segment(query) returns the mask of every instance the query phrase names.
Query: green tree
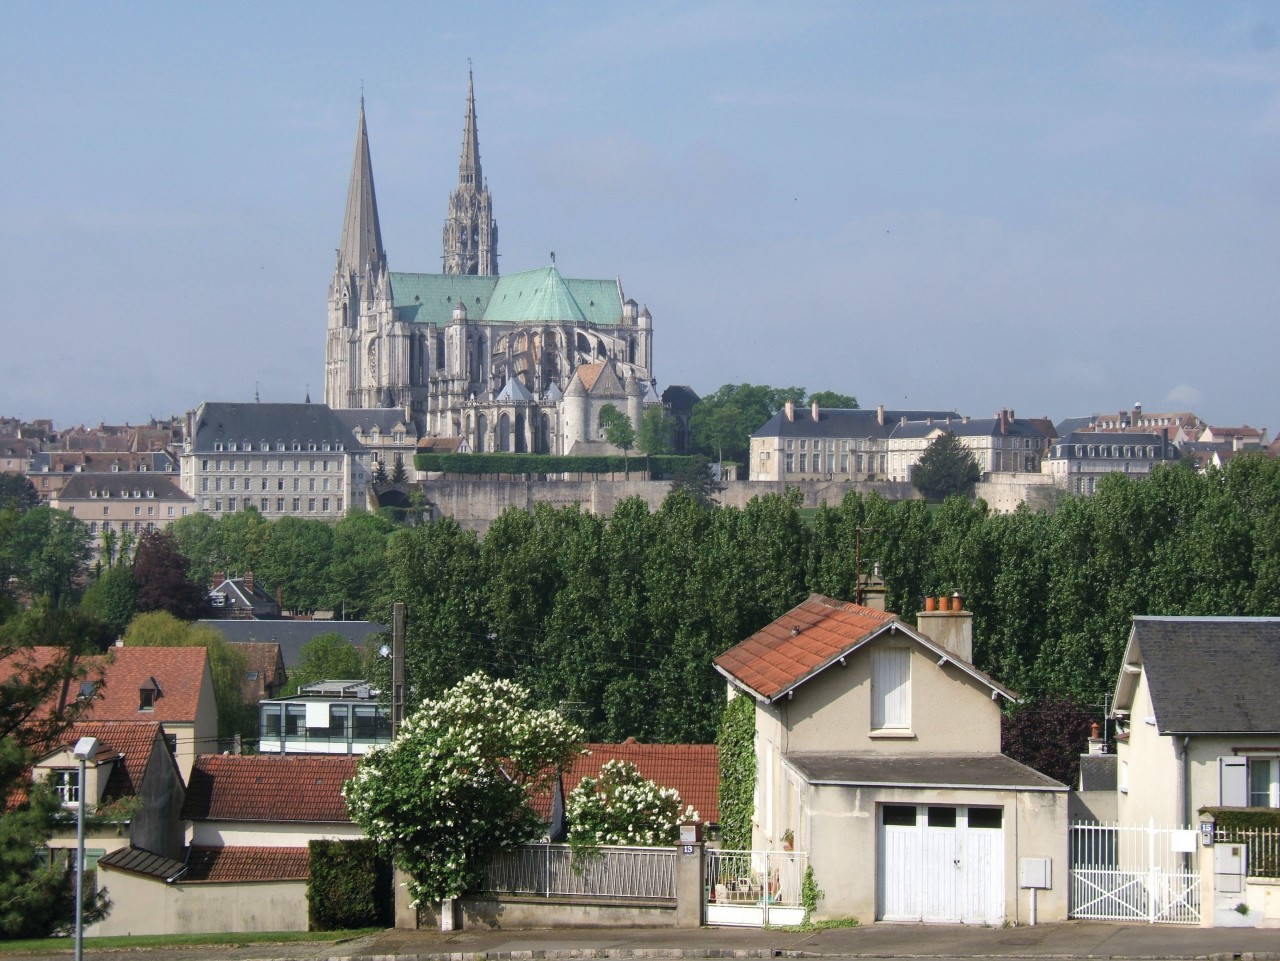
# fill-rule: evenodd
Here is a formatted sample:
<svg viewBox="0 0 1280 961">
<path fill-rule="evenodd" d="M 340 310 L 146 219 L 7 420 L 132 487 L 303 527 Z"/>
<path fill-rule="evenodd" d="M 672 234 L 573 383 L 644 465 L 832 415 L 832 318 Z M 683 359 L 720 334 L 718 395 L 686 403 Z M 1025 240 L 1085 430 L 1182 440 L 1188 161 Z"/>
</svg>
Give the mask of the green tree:
<svg viewBox="0 0 1280 961">
<path fill-rule="evenodd" d="M 387 555 L 389 539 L 398 526 L 381 515 L 362 511 L 352 511 L 334 526 L 332 552 L 326 580 L 327 606 L 346 619 L 367 619 L 381 603 L 385 607 Z"/>
<path fill-rule="evenodd" d="M 329 568 L 333 557 L 334 527 L 322 521 L 289 516 L 285 516 L 271 524 L 267 538 L 254 569 L 257 580 L 274 591 L 278 590 L 286 610 L 309 614 L 324 607 L 328 600 Z"/>
<path fill-rule="evenodd" d="M 91 550 L 89 528 L 69 513 L 38 505 L 12 518 L 0 535 L 0 567 L 16 578 L 21 588 L 33 596 L 47 597 L 55 607 L 70 603 L 77 580 L 83 575 Z"/>
<path fill-rule="evenodd" d="M 972 452 L 953 434 L 946 432 L 939 435 L 923 453 L 912 474 L 912 483 L 928 500 L 940 501 L 951 495 L 972 496 L 974 487 L 981 476 L 981 470 Z"/>
<path fill-rule="evenodd" d="M 546 827 L 529 806 L 530 793 L 547 790 L 576 753 L 583 732 L 554 711 L 535 709 L 528 691 L 516 683 L 473 673 L 438 699 L 427 701 L 407 719 L 390 747 L 363 755 L 355 776 L 343 790 L 352 819 L 372 838 L 392 847 L 396 862 L 406 871 L 413 900 L 454 898 L 477 886 L 494 852 L 538 837 Z"/>
<path fill-rule="evenodd" d="M 849 409 L 859 409 L 859 403 L 855 397 L 828 390 L 814 392 L 806 400 L 807 404 L 817 403 L 820 408 Z"/>
<path fill-rule="evenodd" d="M 629 417 L 612 404 L 606 402 L 600 410 L 598 420 L 600 427 L 604 429 L 606 438 L 609 443 L 623 451 L 624 455 L 624 474 L 629 480 L 629 450 L 634 446 L 636 433 Z"/>
<path fill-rule="evenodd" d="M 378 459 L 374 463 L 372 471 L 372 479 L 374 483 L 379 485 L 388 483 L 388 473 L 382 459 Z"/>
<path fill-rule="evenodd" d="M 317 635 L 302 646 L 296 666 L 289 672 L 289 684 L 292 689 L 325 680 L 353 680 L 365 678 L 365 671 L 362 653 L 340 634 L 335 632 L 325 632 Z"/>
<path fill-rule="evenodd" d="M 715 479 L 710 462 L 702 455 L 692 455 L 677 462 L 671 472 L 671 492 L 686 494 L 690 496 L 701 506 L 710 507 L 715 505 L 714 497 L 725 489 L 723 484 Z"/>
<path fill-rule="evenodd" d="M 407 478 L 407 471 L 400 453 L 394 455 L 393 467 L 390 476 L 390 482 L 397 484 L 404 483 Z"/>
<path fill-rule="evenodd" d="M 6 472 L 0 472 L 0 510 L 11 505 L 19 512 L 25 512 L 39 504 L 39 495 L 31 481 L 24 475 Z"/>
<path fill-rule="evenodd" d="M 214 572 L 221 571 L 226 572 L 223 562 L 222 534 L 219 522 L 207 513 L 197 512 L 186 517 L 180 518 L 165 529 L 173 537 L 180 551 L 189 561 L 188 577 L 196 583 L 206 587 L 212 583 Z"/>
<path fill-rule="evenodd" d="M 673 454 L 676 431 L 676 421 L 667 415 L 662 406 L 650 405 L 644 410 L 636 437 L 636 447 L 645 454 L 651 456 Z"/>
<path fill-rule="evenodd" d="M 695 449 L 709 457 L 721 462 L 727 458 L 736 462 L 747 462 L 750 436 L 786 405 L 787 400 L 802 402 L 806 393 L 804 388 L 796 387 L 777 388 L 743 383 L 738 385 L 728 384 L 698 401 L 693 408 L 691 427 Z"/>
<path fill-rule="evenodd" d="M 123 634 L 137 610 L 137 589 L 131 567 L 120 564 L 106 570 L 87 588 L 80 601 L 81 609 L 104 624 L 112 635 L 119 636 Z"/>
<path fill-rule="evenodd" d="M 220 567 L 230 576 L 240 576 L 257 568 L 270 535 L 271 524 L 253 507 L 248 505 L 246 499 L 246 507 L 234 513 L 226 514 L 219 519 L 221 556 Z"/>
<path fill-rule="evenodd" d="M 210 626 L 185 622 L 163 610 L 137 614 L 123 636 L 123 645 L 138 647 L 202 647 L 207 650 L 218 714 L 218 734 L 220 738 L 229 738 L 236 734 L 249 735 L 256 730 L 257 707 L 243 702 L 242 683 L 248 668 L 248 658 L 241 647 L 228 641 L 222 633 Z"/>
</svg>

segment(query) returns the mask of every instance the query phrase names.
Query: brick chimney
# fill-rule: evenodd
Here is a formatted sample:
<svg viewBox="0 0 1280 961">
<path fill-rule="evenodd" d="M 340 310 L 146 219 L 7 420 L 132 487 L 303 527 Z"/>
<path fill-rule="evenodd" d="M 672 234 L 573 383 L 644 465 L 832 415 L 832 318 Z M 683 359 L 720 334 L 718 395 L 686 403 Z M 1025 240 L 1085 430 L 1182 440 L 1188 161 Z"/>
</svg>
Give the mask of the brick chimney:
<svg viewBox="0 0 1280 961">
<path fill-rule="evenodd" d="M 1107 753 L 1107 743 L 1105 737 L 1103 737 L 1101 727 L 1097 722 L 1092 722 L 1088 746 L 1088 755 L 1099 755 Z"/>
<path fill-rule="evenodd" d="M 795 418 L 795 404 L 793 399 L 787 399 L 785 406 L 785 417 L 788 422 L 794 422 Z"/>
<path fill-rule="evenodd" d="M 226 577 L 224 571 L 216 571 L 213 575 L 213 582 L 212 587 L 215 589 L 225 582 Z"/>
<path fill-rule="evenodd" d="M 963 609 L 963 598 L 958 593 L 939 598 L 938 610 L 927 610 L 917 613 L 917 630 L 949 653 L 968 663 L 972 663 L 973 652 L 972 631 L 973 613 Z"/>
<path fill-rule="evenodd" d="M 819 410 L 819 406 L 817 401 L 813 401 L 811 407 L 811 412 L 812 418 L 815 424 L 819 421 L 820 417 Z"/>
<path fill-rule="evenodd" d="M 252 570 L 246 570 L 243 577 L 243 582 L 246 593 L 251 594 L 254 592 L 254 576 Z"/>
</svg>

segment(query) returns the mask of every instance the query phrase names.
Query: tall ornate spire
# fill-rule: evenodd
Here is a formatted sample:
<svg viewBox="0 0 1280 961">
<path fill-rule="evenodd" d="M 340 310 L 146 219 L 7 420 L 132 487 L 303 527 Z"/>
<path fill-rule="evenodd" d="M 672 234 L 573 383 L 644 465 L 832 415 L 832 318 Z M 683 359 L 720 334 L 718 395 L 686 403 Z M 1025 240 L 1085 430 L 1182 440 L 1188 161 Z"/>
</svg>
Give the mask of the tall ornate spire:
<svg viewBox="0 0 1280 961">
<path fill-rule="evenodd" d="M 385 254 L 382 244 L 364 110 L 364 99 L 362 95 L 361 99 L 355 153 L 349 187 L 338 258 L 340 271 L 361 272 L 370 266 L 380 270 L 385 266 Z"/>
<path fill-rule="evenodd" d="M 468 98 L 459 169 L 458 188 L 451 194 L 443 236 L 444 274 L 498 275 L 497 256 L 497 227 L 492 216 L 491 197 L 483 178 L 478 141 L 473 75 L 469 68 Z"/>
<path fill-rule="evenodd" d="M 466 118 L 464 128 L 459 171 L 459 187 L 483 188 L 484 184 L 479 152 L 475 107 L 473 73 L 469 68 L 469 83 Z"/>
</svg>

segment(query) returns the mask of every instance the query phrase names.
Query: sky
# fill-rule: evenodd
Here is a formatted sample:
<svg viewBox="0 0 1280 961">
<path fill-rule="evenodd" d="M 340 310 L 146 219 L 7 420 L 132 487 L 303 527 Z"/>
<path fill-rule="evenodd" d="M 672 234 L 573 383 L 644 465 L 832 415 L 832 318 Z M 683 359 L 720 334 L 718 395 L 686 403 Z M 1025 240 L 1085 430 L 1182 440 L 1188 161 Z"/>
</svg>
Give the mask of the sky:
<svg viewBox="0 0 1280 961">
<path fill-rule="evenodd" d="M 705 394 L 732 382 L 852 393 L 862 404 L 1062 418 L 1129 409 L 1196 412 L 1213 424 L 1280 427 L 1273 354 L 1280 289 L 1280 7 L 1271 2 L 956 2 L 342 3 L 323 2 L 87 3 L 9 0 L 0 9 L 0 248 L 7 284 L 0 310 L 0 415 L 53 418 L 57 425 L 135 422 L 183 412 L 206 400 L 322 401 L 327 303 L 363 91 L 384 243 L 392 271 L 439 271 L 447 195 L 456 184 L 469 61 L 474 70 L 481 158 L 493 199 L 503 274 L 555 263 L 565 277 L 611 277 L 653 313 L 655 377 Z"/>
</svg>

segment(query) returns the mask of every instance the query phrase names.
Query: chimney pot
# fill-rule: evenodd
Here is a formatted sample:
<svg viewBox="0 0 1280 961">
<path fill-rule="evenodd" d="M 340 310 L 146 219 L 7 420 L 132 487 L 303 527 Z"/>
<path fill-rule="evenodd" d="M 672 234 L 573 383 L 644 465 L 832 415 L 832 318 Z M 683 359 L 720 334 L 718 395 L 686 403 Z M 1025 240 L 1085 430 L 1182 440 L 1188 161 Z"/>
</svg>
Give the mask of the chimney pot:
<svg viewBox="0 0 1280 961">
<path fill-rule="evenodd" d="M 962 595 L 958 592 L 954 592 L 951 599 L 952 603 L 952 611 L 959 612 L 964 610 L 964 601 Z"/>
<path fill-rule="evenodd" d="M 246 591 L 251 594 L 254 590 L 254 576 L 252 570 L 246 570 L 243 579 L 243 581 Z"/>
</svg>

